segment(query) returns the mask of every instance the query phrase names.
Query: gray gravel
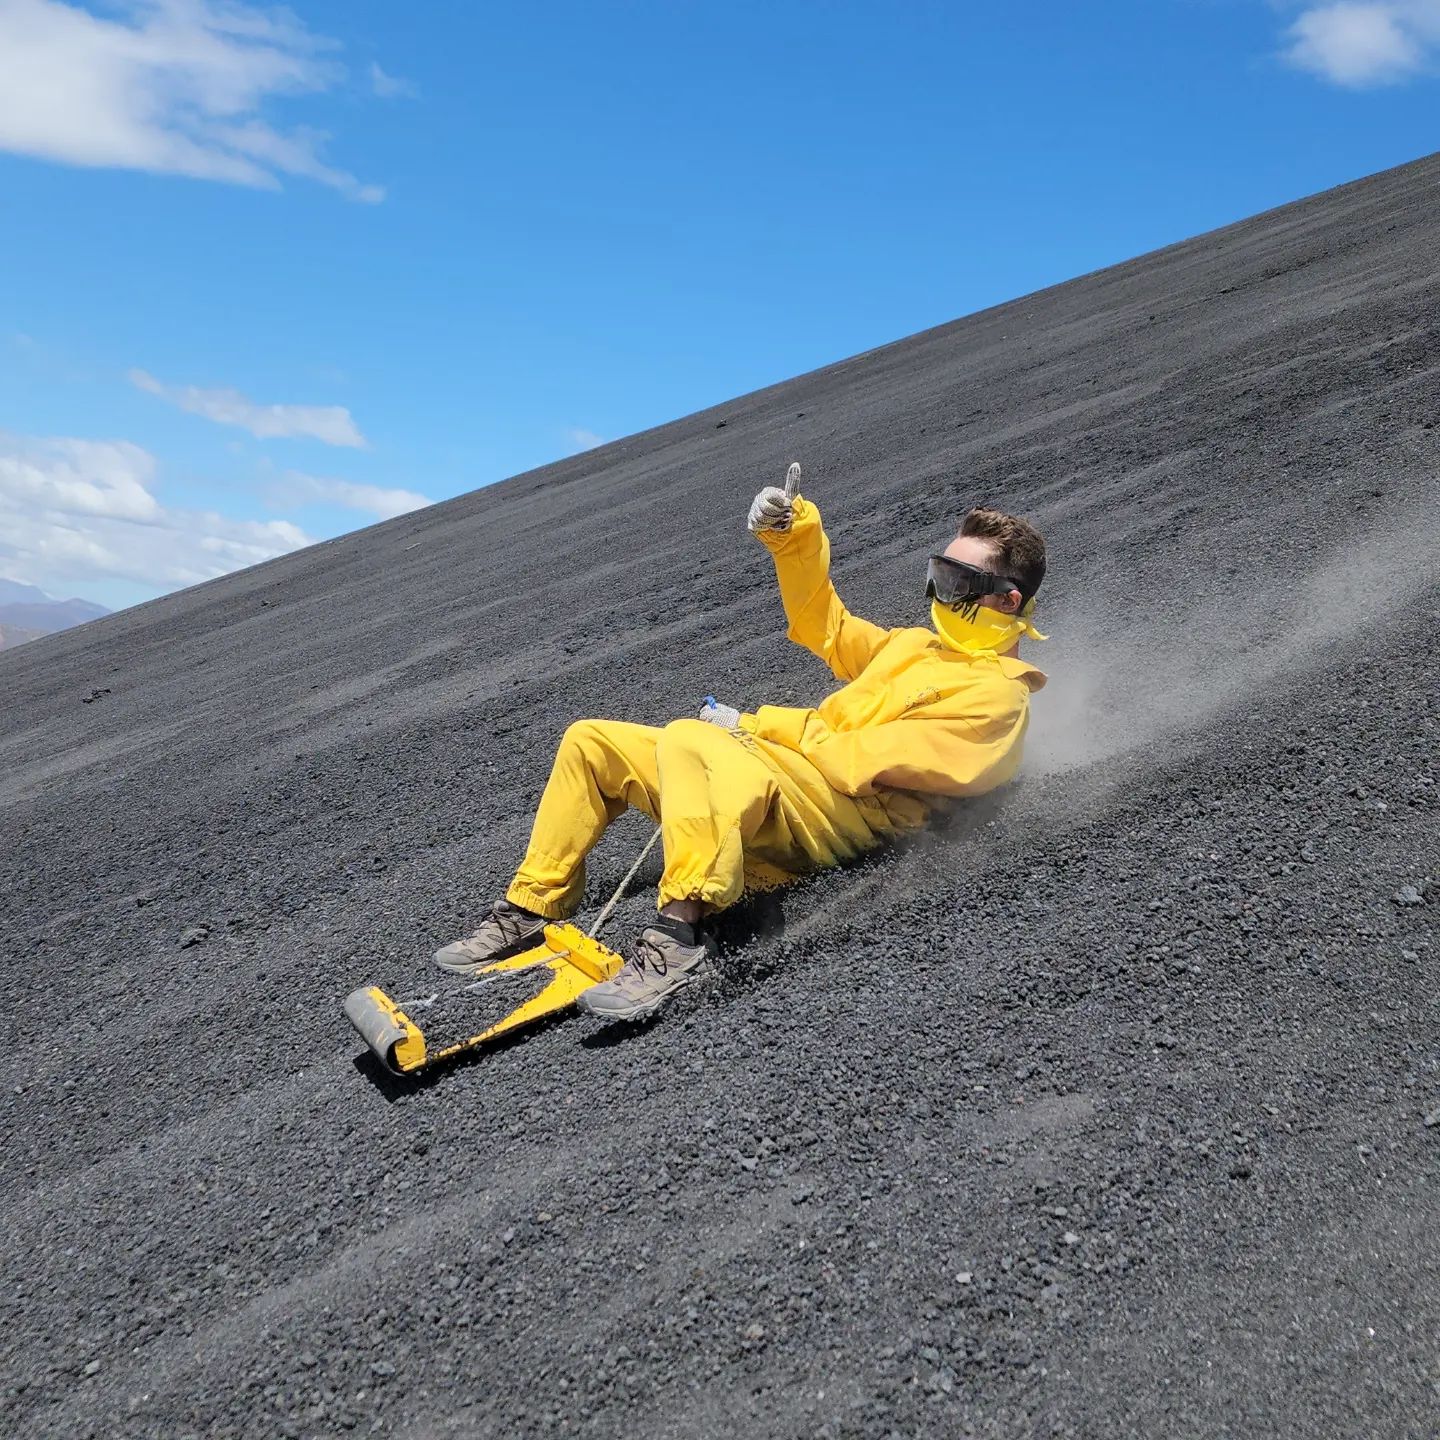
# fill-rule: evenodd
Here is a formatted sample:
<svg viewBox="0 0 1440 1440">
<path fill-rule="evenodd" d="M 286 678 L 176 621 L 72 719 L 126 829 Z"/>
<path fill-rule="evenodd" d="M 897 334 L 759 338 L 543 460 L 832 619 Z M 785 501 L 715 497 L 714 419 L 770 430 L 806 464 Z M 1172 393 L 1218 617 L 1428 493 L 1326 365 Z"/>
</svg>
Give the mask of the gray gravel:
<svg viewBox="0 0 1440 1440">
<path fill-rule="evenodd" d="M 1440 161 L 1431 159 L 957 323 L 486 490 L 0 655 L 0 922 L 5 964 L 0 1370 L 7 1433 L 29 1436 L 1307 1436 L 1432 1437 L 1440 1430 L 1440 867 L 1436 789 Z M 567 722 L 594 713 L 662 723 L 711 693 L 742 706 L 813 701 L 828 683 L 820 664 L 786 642 L 768 559 L 742 529 L 748 499 L 798 457 L 826 517 L 846 600 L 882 623 L 920 623 L 922 560 L 973 499 L 1034 514 L 1053 545 L 1041 622 L 1053 635 L 1024 779 L 907 850 L 790 891 L 783 936 L 736 915 L 720 980 L 646 1028 L 621 1032 L 576 1018 L 416 1088 L 378 1078 L 339 1011 L 347 990 L 376 978 L 401 995 L 435 989 L 427 955 L 468 927 L 514 865 L 553 746 Z M 592 897 L 614 886 L 646 832 L 627 818 L 595 856 Z M 622 937 L 652 903 L 639 891 L 621 909 Z"/>
</svg>

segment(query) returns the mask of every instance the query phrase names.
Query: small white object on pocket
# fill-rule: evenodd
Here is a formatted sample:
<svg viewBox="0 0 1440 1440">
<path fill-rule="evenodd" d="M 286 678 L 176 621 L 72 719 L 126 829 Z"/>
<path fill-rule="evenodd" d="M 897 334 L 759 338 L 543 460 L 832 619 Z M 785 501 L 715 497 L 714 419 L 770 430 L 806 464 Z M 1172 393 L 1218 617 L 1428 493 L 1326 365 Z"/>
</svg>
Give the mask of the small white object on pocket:
<svg viewBox="0 0 1440 1440">
<path fill-rule="evenodd" d="M 726 729 L 734 729 L 738 724 L 740 712 L 734 707 L 717 702 L 713 696 L 706 696 L 698 718 Z"/>
</svg>

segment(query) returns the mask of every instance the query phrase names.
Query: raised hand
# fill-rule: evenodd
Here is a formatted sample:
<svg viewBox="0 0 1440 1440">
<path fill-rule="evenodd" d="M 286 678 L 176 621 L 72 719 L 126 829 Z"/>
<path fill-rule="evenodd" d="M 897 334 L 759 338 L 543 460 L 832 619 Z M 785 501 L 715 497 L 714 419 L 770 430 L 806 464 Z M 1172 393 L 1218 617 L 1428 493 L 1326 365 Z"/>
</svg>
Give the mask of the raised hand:
<svg viewBox="0 0 1440 1440">
<path fill-rule="evenodd" d="M 748 528 L 753 533 L 767 529 L 785 531 L 789 529 L 792 517 L 793 501 L 797 496 L 802 467 L 793 461 L 788 468 L 784 487 L 766 486 L 756 496 L 749 511 Z"/>
</svg>

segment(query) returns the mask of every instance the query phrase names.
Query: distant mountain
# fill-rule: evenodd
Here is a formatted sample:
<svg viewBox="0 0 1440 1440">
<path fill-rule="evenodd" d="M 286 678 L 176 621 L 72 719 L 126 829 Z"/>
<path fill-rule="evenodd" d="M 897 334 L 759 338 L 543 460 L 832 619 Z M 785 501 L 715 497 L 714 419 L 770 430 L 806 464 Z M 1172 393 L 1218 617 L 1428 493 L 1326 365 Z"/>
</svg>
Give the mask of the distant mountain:
<svg viewBox="0 0 1440 1440">
<path fill-rule="evenodd" d="M 0 577 L 0 605 L 12 603 L 50 603 L 50 597 L 37 587 Z"/>
<path fill-rule="evenodd" d="M 0 650 L 11 649 L 30 640 L 38 638 L 45 632 L 34 630 L 29 630 L 7 625 L 0 625 Z"/>
<path fill-rule="evenodd" d="M 37 587 L 0 577 L 0 649 L 10 648 L 43 635 L 66 629 L 110 613 L 105 607 L 78 599 L 54 600 Z"/>
</svg>

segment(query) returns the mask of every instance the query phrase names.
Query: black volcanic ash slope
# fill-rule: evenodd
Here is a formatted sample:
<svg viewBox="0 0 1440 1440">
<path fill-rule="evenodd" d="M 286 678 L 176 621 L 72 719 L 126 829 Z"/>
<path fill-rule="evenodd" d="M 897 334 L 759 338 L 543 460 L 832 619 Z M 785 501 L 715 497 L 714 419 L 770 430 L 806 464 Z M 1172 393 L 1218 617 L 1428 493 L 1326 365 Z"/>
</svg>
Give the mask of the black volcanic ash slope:
<svg viewBox="0 0 1440 1440">
<path fill-rule="evenodd" d="M 6 981 L 0 1377 L 10 1432 L 23 1435 L 1107 1435 L 1433 1436 L 1440 1427 L 1440 978 L 1436 946 L 1436 399 L 1440 365 L 1438 161 L 1429 159 L 908 340 L 450 503 L 0 655 L 0 920 Z M 429 950 L 464 929 L 509 873 L 558 734 L 587 713 L 664 722 L 711 692 L 742 705 L 814 700 L 827 676 L 784 637 L 768 559 L 742 530 L 749 496 L 797 456 L 828 521 L 842 594 L 883 623 L 918 622 L 922 555 L 979 498 L 1033 514 L 1052 540 L 1046 665 L 1026 779 L 902 855 L 818 880 L 789 896 L 787 936 L 734 949 L 721 983 L 633 1035 L 570 1021 L 417 1090 L 375 1085 L 337 1008 L 345 991 L 372 977 L 420 994 Z M 645 832 L 628 820 L 595 858 L 593 893 L 614 885 Z M 648 911 L 643 892 L 625 903 L 621 935 Z"/>
</svg>

